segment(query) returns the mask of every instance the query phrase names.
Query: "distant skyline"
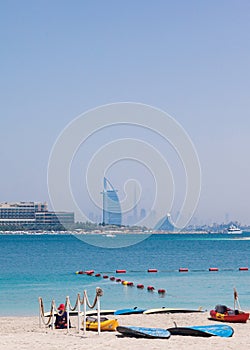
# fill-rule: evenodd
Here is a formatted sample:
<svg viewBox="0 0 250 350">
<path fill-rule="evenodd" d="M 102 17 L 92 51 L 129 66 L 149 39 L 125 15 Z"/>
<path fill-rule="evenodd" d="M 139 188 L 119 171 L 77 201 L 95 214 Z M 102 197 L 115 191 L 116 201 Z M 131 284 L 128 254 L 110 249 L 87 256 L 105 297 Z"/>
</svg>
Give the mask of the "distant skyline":
<svg viewBox="0 0 250 350">
<path fill-rule="evenodd" d="M 118 2 L 113 0 L 103 1 L 48 1 L 15 0 L 0 2 L 1 77 L 0 86 L 2 99 L 0 108 L 1 114 L 0 140 L 1 144 L 1 169 L 0 202 L 11 201 L 50 201 L 47 186 L 47 166 L 52 147 L 62 130 L 81 113 L 104 104 L 127 101 L 142 103 L 161 109 L 173 117 L 186 131 L 194 143 L 200 161 L 202 177 L 201 195 L 193 220 L 196 224 L 231 221 L 238 221 L 244 224 L 250 224 L 250 185 L 249 138 L 250 122 L 250 2 L 246 0 L 191 1 L 134 1 Z M 91 212 L 98 216 L 99 212 L 88 199 L 83 182 L 86 163 L 103 142 L 110 142 L 113 136 L 138 135 L 136 128 L 128 127 L 122 130 L 117 127 L 112 134 L 105 133 L 93 136 L 79 151 L 72 163 L 72 187 L 79 204 L 87 214 Z M 148 214 L 150 207 L 150 200 L 154 194 L 153 178 L 142 165 L 131 161 L 112 166 L 106 174 L 120 195 L 124 197 L 124 184 L 131 177 L 141 182 L 143 191 L 137 214 L 144 208 Z M 179 163 L 175 160 L 173 151 L 158 138 L 143 130 L 139 136 L 144 140 L 149 140 L 164 153 L 174 170 L 178 198 L 183 196 L 183 183 Z M 177 216 L 178 208 L 177 204 L 173 209 L 173 217 Z"/>
</svg>

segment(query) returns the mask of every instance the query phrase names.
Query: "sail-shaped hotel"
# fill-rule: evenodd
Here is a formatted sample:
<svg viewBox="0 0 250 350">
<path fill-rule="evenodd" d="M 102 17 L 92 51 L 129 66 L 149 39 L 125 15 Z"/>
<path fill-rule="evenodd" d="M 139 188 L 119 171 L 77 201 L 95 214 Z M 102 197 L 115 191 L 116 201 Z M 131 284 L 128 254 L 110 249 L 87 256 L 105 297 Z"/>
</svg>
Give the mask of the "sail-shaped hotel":
<svg viewBox="0 0 250 350">
<path fill-rule="evenodd" d="M 121 208 L 117 192 L 112 185 L 108 179 L 104 177 L 103 190 L 102 194 L 103 196 L 103 225 L 114 225 L 121 226 L 122 223 L 122 219 Z"/>
</svg>

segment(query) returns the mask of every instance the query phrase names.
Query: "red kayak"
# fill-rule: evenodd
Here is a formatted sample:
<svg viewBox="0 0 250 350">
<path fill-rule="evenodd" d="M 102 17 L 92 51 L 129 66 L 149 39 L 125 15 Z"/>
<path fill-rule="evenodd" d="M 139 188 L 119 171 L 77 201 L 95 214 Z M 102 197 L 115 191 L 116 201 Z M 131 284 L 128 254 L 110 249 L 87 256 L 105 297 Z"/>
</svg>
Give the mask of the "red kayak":
<svg viewBox="0 0 250 350">
<path fill-rule="evenodd" d="M 211 318 L 218 321 L 230 322 L 237 323 L 246 323 L 249 318 L 249 313 L 237 310 L 233 310 L 223 305 L 217 305 L 215 308 L 215 310 L 211 310 L 210 313 Z"/>
</svg>

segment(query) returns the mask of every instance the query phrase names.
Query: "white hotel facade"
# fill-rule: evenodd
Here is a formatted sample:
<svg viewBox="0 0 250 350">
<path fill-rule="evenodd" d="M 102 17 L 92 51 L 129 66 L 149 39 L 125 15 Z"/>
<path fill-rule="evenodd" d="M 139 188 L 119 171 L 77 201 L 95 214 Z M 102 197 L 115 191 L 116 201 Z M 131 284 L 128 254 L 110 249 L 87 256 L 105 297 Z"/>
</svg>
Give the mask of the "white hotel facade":
<svg viewBox="0 0 250 350">
<path fill-rule="evenodd" d="M 45 225 L 56 225 L 61 224 L 66 226 L 69 225 L 74 224 L 74 212 L 58 212 L 48 211 L 48 206 L 46 202 L 5 202 L 0 204 L 0 226 L 9 225 L 19 226 L 26 225 L 34 225 L 38 226 Z"/>
</svg>

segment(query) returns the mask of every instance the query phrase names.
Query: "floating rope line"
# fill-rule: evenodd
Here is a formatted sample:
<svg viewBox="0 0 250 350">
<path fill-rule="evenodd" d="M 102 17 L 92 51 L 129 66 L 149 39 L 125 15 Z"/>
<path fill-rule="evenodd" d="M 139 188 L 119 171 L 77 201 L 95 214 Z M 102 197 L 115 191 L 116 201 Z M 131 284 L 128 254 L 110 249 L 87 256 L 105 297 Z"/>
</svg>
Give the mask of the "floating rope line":
<svg viewBox="0 0 250 350">
<path fill-rule="evenodd" d="M 69 296 L 66 297 L 65 306 L 65 310 L 59 310 L 56 306 L 54 298 L 51 303 L 51 306 L 48 320 L 45 321 L 45 316 L 43 300 L 40 296 L 38 299 L 39 303 L 39 327 L 41 327 L 42 323 L 46 326 L 51 326 L 52 330 L 54 330 L 55 318 L 55 314 L 62 316 L 66 309 L 67 315 L 67 334 L 69 331 L 69 317 L 70 311 L 75 311 L 77 308 L 78 322 L 78 333 L 80 332 L 81 320 L 81 304 L 84 308 L 83 314 L 84 318 L 83 322 L 84 330 L 84 334 L 86 331 L 86 309 L 87 305 L 92 310 L 97 304 L 97 312 L 98 332 L 99 335 L 101 331 L 100 312 L 100 297 L 104 294 L 101 288 L 97 286 L 94 302 L 90 304 L 86 289 L 84 290 L 82 300 L 79 292 L 77 295 L 76 301 L 74 306 L 71 305 Z"/>
<path fill-rule="evenodd" d="M 98 273 L 94 275 L 94 277 L 103 277 L 105 279 L 109 279 L 110 281 L 114 281 L 120 283 L 125 286 L 134 287 L 135 285 L 133 282 L 125 280 L 119 279 L 121 278 L 116 278 L 113 276 L 110 277 L 107 275 L 100 276 L 102 275 L 99 273 Z M 158 291 L 156 291 L 154 287 L 152 286 L 148 286 L 147 289 L 147 291 L 153 292 L 158 292 L 159 296 L 164 297 L 166 293 L 166 290 L 163 288 L 158 289 Z M 77 274 L 85 274 L 89 276 L 93 276 L 94 271 L 95 270 L 91 270 L 93 273 L 90 274 L 80 270 L 81 273 L 78 271 L 76 272 Z M 120 273 L 125 274 L 126 272 L 126 270 L 116 270 L 116 273 Z M 139 283 L 137 286 L 138 289 L 144 289 L 144 285 Z M 155 272 L 155 270 L 152 271 L 153 272 Z M 151 272 L 151 271 L 149 271 L 147 272 Z M 118 271 L 120 272 L 117 272 Z"/>
<path fill-rule="evenodd" d="M 122 274 L 123 275 L 127 274 L 127 272 L 132 273 L 141 273 L 146 272 L 150 274 L 167 273 L 178 272 L 182 273 L 195 272 L 207 272 L 232 271 L 235 269 L 229 268 L 220 269 L 216 267 L 211 267 L 205 270 L 206 269 L 196 269 L 190 270 L 186 267 L 181 267 L 177 270 L 159 270 L 154 268 L 150 268 L 146 270 L 130 270 L 128 271 L 124 269 L 116 269 L 115 272 L 118 275 Z M 122 279 L 121 278 L 117 278 L 114 276 L 109 277 L 108 272 L 104 272 L 96 273 L 94 276 L 94 270 L 89 270 L 85 271 L 76 271 L 76 274 L 84 274 L 90 276 L 92 276 L 102 278 L 111 280 L 109 281 L 114 281 L 118 283 L 121 283 L 121 285 L 133 287 L 135 285 L 133 282 Z M 152 285 L 148 286 L 146 290 L 150 292 L 154 292 L 159 294 L 160 297 L 164 297 L 167 291 L 163 288 L 158 289 L 158 292 Z M 240 271 L 248 271 L 248 267 L 241 267 L 237 270 Z M 139 289 L 144 289 L 144 285 L 138 282 L 137 287 Z M 87 306 L 91 307 L 91 305 Z M 88 299 L 87 302 L 88 304 Z"/>
<path fill-rule="evenodd" d="M 178 269 L 170 269 L 166 270 L 150 269 L 152 268 L 145 270 L 125 270 L 105 271 L 100 271 L 99 273 L 95 274 L 96 277 L 100 277 L 102 273 L 104 278 L 104 276 L 105 276 L 109 277 L 105 274 L 114 273 L 118 274 L 137 273 L 143 273 L 148 272 L 146 273 L 151 273 L 153 272 L 157 274 L 160 273 L 169 272 L 167 273 L 174 272 L 182 272 L 179 270 L 186 270 L 186 272 L 202 272 L 219 270 L 222 271 L 235 271 L 235 269 L 233 268 L 224 268 L 220 269 L 216 267 L 211 267 L 207 269 L 190 269 L 186 267 L 181 267 Z M 76 271 L 76 274 L 81 274 L 93 276 L 94 272 L 94 270 L 85 271 L 79 270 L 81 271 Z M 247 267 L 240 267 L 236 270 L 239 271 L 247 271 L 250 269 Z"/>
</svg>

